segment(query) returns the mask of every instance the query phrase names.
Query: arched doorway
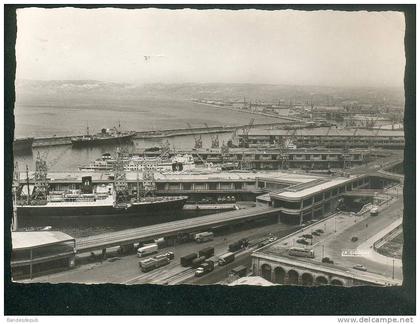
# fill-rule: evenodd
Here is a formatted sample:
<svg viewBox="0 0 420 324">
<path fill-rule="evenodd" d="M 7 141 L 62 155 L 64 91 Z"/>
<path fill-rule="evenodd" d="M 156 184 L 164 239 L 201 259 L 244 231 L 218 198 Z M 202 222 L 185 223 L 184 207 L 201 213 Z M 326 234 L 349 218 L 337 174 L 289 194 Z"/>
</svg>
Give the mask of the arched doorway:
<svg viewBox="0 0 420 324">
<path fill-rule="evenodd" d="M 328 283 L 328 282 L 327 278 L 323 276 L 318 276 L 320 277 L 317 277 L 315 281 L 316 285 L 327 285 Z"/>
<path fill-rule="evenodd" d="M 285 277 L 286 273 L 284 269 L 280 267 L 276 267 L 274 270 L 274 282 L 280 284 L 284 284 L 285 282 Z"/>
<path fill-rule="evenodd" d="M 312 275 L 313 274 L 308 273 L 304 273 L 302 276 L 302 284 L 305 286 L 312 286 L 313 284 L 314 279 Z"/>
<path fill-rule="evenodd" d="M 298 285 L 299 275 L 295 270 L 290 270 L 288 273 L 288 284 L 293 285 Z"/>
<path fill-rule="evenodd" d="M 331 281 L 331 285 L 338 286 L 344 286 L 344 285 L 343 281 L 342 281 L 338 279 L 334 279 L 332 280 Z"/>
<path fill-rule="evenodd" d="M 271 276 L 271 266 L 268 264 L 263 264 L 261 268 L 261 276 L 265 279 L 271 282 L 272 281 Z"/>
</svg>

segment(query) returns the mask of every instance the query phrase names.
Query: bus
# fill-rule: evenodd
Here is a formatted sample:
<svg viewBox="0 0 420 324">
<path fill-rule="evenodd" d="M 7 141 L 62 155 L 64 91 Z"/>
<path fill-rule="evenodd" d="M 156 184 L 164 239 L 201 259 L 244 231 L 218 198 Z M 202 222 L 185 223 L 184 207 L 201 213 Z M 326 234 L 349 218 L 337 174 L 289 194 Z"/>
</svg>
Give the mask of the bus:
<svg viewBox="0 0 420 324">
<path fill-rule="evenodd" d="M 295 247 L 288 249 L 288 254 L 291 256 L 305 257 L 309 258 L 313 258 L 315 257 L 314 252 L 313 250 L 309 249 Z"/>
</svg>

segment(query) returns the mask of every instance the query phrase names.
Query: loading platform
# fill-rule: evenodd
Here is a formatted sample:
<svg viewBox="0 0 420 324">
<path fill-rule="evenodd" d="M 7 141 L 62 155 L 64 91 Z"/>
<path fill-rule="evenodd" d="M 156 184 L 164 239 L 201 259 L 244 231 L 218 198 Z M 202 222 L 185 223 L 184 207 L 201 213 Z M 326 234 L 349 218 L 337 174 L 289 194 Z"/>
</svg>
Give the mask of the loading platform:
<svg viewBox="0 0 420 324">
<path fill-rule="evenodd" d="M 180 233 L 187 233 L 194 230 L 206 230 L 217 226 L 242 222 L 244 220 L 249 220 L 257 218 L 278 215 L 280 209 L 266 206 L 214 214 L 182 220 L 125 230 L 76 239 L 76 251 L 79 253 L 94 251 L 122 245 L 127 245 L 158 238 L 160 237 L 176 235 Z"/>
</svg>

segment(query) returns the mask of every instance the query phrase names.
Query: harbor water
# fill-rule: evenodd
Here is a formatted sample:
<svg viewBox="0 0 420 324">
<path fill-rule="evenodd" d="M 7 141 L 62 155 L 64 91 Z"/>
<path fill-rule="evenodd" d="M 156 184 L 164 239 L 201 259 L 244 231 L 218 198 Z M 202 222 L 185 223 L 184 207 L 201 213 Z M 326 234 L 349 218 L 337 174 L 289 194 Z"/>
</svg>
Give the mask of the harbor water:
<svg viewBox="0 0 420 324">
<path fill-rule="evenodd" d="M 122 129 L 139 131 L 186 128 L 187 121 L 193 127 L 203 127 L 206 122 L 209 126 L 232 125 L 247 125 L 252 117 L 256 123 L 278 122 L 278 119 L 244 113 L 196 104 L 189 101 L 147 100 L 136 101 L 117 101 L 113 103 L 82 103 L 78 104 L 48 103 L 40 103 L 36 105 L 17 104 L 15 111 L 15 137 L 41 137 L 67 135 L 79 135 L 86 132 L 86 125 L 89 125 L 90 133 L 94 133 L 105 127 L 109 128 L 121 124 Z M 51 226 L 53 230 L 62 231 L 74 237 L 80 237 L 150 225 L 158 223 L 201 216 L 212 212 L 207 211 L 181 210 L 160 217 L 145 215 L 130 217 L 91 217 L 87 218 L 79 217 L 38 217 L 34 219 L 25 219 L 19 220 L 19 230 L 26 230 L 36 227 Z M 90 147 L 75 148 L 70 145 L 65 145 L 34 148 L 31 154 L 18 154 L 13 157 L 18 163 L 19 170 L 24 171 L 27 165 L 29 170 L 34 170 L 36 157 L 38 153 L 46 160 L 49 171 L 74 171 L 107 153 L 114 153 L 117 146 L 113 144 Z M 188 150 L 194 146 L 194 135 L 165 138 L 149 139 L 136 139 L 131 143 L 125 145 L 129 152 L 134 153 L 150 147 L 160 146 L 164 141 L 168 140 L 172 149 Z M 211 144 L 211 136 L 207 134 L 201 135 L 203 146 L 209 148 Z M 220 143 L 226 142 L 233 137 L 231 133 L 218 134 Z"/>
</svg>

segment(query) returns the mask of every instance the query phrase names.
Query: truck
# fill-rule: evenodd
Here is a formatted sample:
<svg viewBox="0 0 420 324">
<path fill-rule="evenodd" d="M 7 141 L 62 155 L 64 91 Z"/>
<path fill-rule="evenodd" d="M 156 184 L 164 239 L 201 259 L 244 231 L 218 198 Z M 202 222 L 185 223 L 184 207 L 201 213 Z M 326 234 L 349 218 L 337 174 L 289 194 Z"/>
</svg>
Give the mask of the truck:
<svg viewBox="0 0 420 324">
<path fill-rule="evenodd" d="M 235 254 L 230 252 L 229 253 L 225 253 L 225 254 L 219 257 L 218 262 L 219 266 L 222 266 L 227 264 L 233 262 L 235 258 Z"/>
<path fill-rule="evenodd" d="M 212 241 L 214 239 L 214 235 L 213 232 L 201 232 L 203 233 L 199 233 L 195 234 L 194 239 L 197 243 L 207 242 L 208 241 Z"/>
<path fill-rule="evenodd" d="M 200 265 L 195 272 L 195 276 L 198 277 L 200 277 L 214 270 L 214 264 L 213 262 L 208 260 Z"/>
<path fill-rule="evenodd" d="M 237 267 L 236 267 L 233 269 L 231 271 L 232 274 L 238 276 L 238 277 L 242 277 L 246 275 L 247 273 L 248 268 L 246 266 L 242 265 Z"/>
<path fill-rule="evenodd" d="M 189 267 L 192 263 L 193 260 L 197 258 L 197 254 L 196 253 L 193 253 L 189 254 L 180 258 L 180 260 L 181 266 L 185 267 Z"/>
<path fill-rule="evenodd" d="M 166 252 L 166 253 L 159 255 L 156 256 L 156 258 L 162 257 L 166 257 L 170 260 L 173 260 L 175 256 L 173 252 Z"/>
<path fill-rule="evenodd" d="M 238 241 L 231 244 L 230 244 L 228 248 L 229 252 L 235 252 L 247 246 L 249 241 L 246 239 L 242 239 Z"/>
<path fill-rule="evenodd" d="M 156 244 L 149 244 L 151 245 L 146 245 L 142 247 L 138 248 L 137 252 L 137 256 L 139 257 L 143 257 L 154 253 L 157 253 L 158 249 L 158 245 Z"/>
<path fill-rule="evenodd" d="M 163 256 L 164 257 L 155 256 L 157 257 L 148 258 L 139 262 L 139 266 L 141 271 L 144 272 L 148 272 L 150 271 L 166 265 L 170 263 L 170 261 L 167 257 Z"/>
<path fill-rule="evenodd" d="M 198 268 L 206 259 L 206 257 L 204 256 L 200 256 L 202 257 L 198 257 L 193 260 L 192 259 L 191 266 L 193 268 Z"/>
<path fill-rule="evenodd" d="M 207 257 L 205 258 L 207 259 L 213 256 L 214 256 L 214 247 L 209 247 L 205 248 L 199 251 L 198 253 L 200 257 L 203 256 Z"/>
<path fill-rule="evenodd" d="M 167 246 L 167 243 L 164 237 L 160 237 L 162 238 L 155 239 L 154 242 L 155 243 L 157 244 L 159 248 L 162 248 Z"/>
</svg>

